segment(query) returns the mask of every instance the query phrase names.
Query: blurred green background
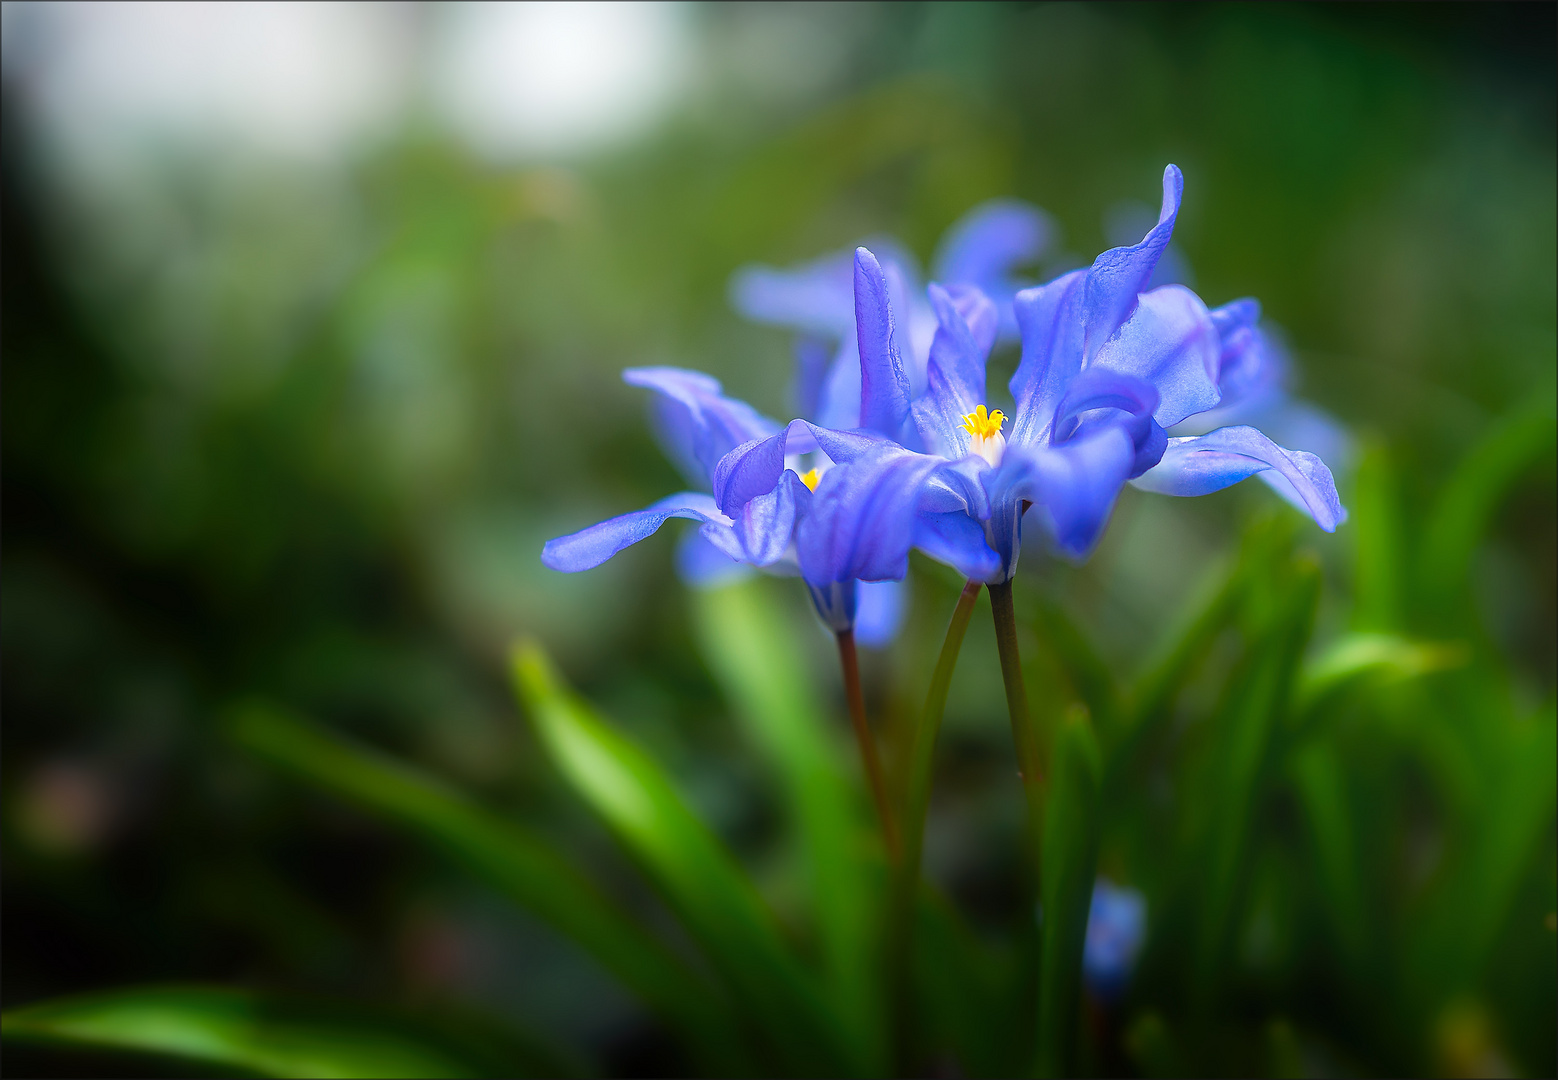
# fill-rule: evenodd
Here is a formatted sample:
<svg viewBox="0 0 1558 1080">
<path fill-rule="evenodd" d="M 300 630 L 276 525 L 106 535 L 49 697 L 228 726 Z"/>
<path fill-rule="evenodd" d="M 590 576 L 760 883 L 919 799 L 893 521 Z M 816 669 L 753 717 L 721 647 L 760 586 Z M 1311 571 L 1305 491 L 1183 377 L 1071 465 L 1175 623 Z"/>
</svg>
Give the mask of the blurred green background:
<svg viewBox="0 0 1558 1080">
<path fill-rule="evenodd" d="M 1355 519 L 1332 536 L 1288 528 L 1323 568 L 1314 650 L 1351 627 L 1461 647 L 1462 670 L 1384 688 L 1349 711 L 1331 748 L 1334 814 L 1356 823 L 1357 925 L 1336 933 L 1302 881 L 1302 778 L 1251 821 L 1251 887 L 1227 952 L 1226 1039 L 1184 1067 L 1240 1072 L 1291 1042 L 1279 1071 L 1551 1074 L 1554 1069 L 1554 763 L 1519 725 L 1550 725 L 1555 675 L 1555 480 L 1549 423 L 1462 498 L 1476 526 L 1464 604 L 1438 603 L 1418 568 L 1452 475 L 1473 448 L 1552 410 L 1556 364 L 1554 6 L 731 5 L 660 9 L 583 46 L 568 71 L 616 66 L 640 77 L 562 134 L 520 108 L 505 128 L 503 79 L 466 89 L 450 71 L 480 71 L 469 10 L 417 5 L 323 15 L 285 33 L 226 27 L 217 14 L 50 12 L 7 3 L 4 92 L 3 709 L 4 1007 L 110 986 L 173 980 L 278 988 L 524 1024 L 616 1073 L 676 1071 L 686 1062 L 642 1008 L 583 955 L 390 827 L 282 776 L 232 743 L 218 717 L 236 697 L 261 695 L 438 775 L 541 830 L 653 921 L 657 902 L 556 778 L 507 691 L 504 652 L 522 634 L 541 641 L 580 690 L 669 769 L 705 819 L 739 852 L 782 917 L 794 888 L 775 785 L 706 664 L 667 534 L 577 577 L 542 568 L 541 542 L 684 486 L 650 438 L 641 394 L 616 377 L 629 364 L 665 363 L 707 370 L 768 415 L 789 416 L 790 340 L 739 320 L 725 301 L 731 271 L 751 261 L 785 265 L 888 232 L 927 261 L 943 229 L 983 198 L 1017 195 L 1048 209 L 1064 231 L 1045 275 L 1091 261 L 1122 202 L 1154 203 L 1166 162 L 1187 177 L 1176 243 L 1209 305 L 1253 294 L 1291 341 L 1300 391 L 1356 435 L 1358 459 L 1337 475 Z M 1061 611 L 1124 678 L 1255 535 L 1287 527 L 1267 489 L 1250 483 L 1206 499 L 1170 500 L 1126 490 L 1102 547 L 1085 567 L 1025 558 L 1018 607 Z M 1022 819 L 992 633 L 979 617 L 962 652 L 940 753 L 927 871 L 992 942 L 1025 917 L 1017 852 Z M 1149 944 L 1126 1017 L 1173 1013 L 1178 954 L 1151 929 L 1187 895 L 1154 877 L 1151 822 L 1170 804 L 1194 818 L 1204 782 L 1147 759 L 1105 830 L 1100 870 L 1148 892 Z M 867 693 L 890 727 L 917 708 L 959 581 L 919 560 L 906 635 L 867 661 Z M 1493 906 L 1439 899 L 1475 877 L 1480 822 L 1524 766 L 1535 791 Z M 135 1061 L 8 1048 L 11 1072 L 125 1072 Z M 793 583 L 771 582 L 835 705 L 834 664 Z M 1028 689 L 1040 714 L 1080 694 L 1039 662 Z M 1198 728 L 1183 719 L 1158 755 L 1193 758 Z M 1420 955 L 1383 938 L 1413 920 L 1426 923 Z M 1222 685 L 1215 656 L 1184 716 Z M 1123 1048 L 1091 1068 L 1151 1071 Z"/>
</svg>

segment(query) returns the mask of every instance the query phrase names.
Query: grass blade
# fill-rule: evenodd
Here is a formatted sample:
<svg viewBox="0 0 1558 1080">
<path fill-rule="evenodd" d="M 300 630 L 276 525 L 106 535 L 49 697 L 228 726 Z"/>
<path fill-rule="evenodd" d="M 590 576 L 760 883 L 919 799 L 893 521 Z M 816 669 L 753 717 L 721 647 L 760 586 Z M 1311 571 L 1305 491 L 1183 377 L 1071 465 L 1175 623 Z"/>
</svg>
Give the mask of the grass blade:
<svg viewBox="0 0 1558 1080">
<path fill-rule="evenodd" d="M 783 1071 L 805 1073 L 864 1072 L 869 1064 L 857 1058 L 837 1018 L 829 1011 L 815 979 L 786 946 L 771 913 L 731 855 L 691 810 L 664 772 L 644 752 L 610 728 L 560 682 L 547 657 L 534 644 L 520 644 L 512 654 L 515 685 L 551 757 L 564 776 L 651 874 L 713 963 L 746 1006 L 750 1019 L 764 1031 Z"/>
<path fill-rule="evenodd" d="M 1366 984 L 1370 976 L 1369 959 L 1370 927 L 1361 888 L 1361 876 L 1354 816 L 1350 811 L 1341 763 L 1330 743 L 1316 741 L 1293 757 L 1291 769 L 1300 803 L 1310 830 L 1319 889 L 1343 960 L 1355 978 Z"/>
<path fill-rule="evenodd" d="M 1028 598 L 1029 624 L 1035 635 L 1057 658 L 1060 670 L 1069 682 L 1077 698 L 1087 705 L 1097 729 L 1107 736 L 1117 733 L 1121 715 L 1120 700 L 1115 676 L 1082 629 L 1064 609 L 1044 596 L 1035 594 Z"/>
<path fill-rule="evenodd" d="M 1525 470 L 1541 460 L 1552 461 L 1555 447 L 1555 421 L 1551 397 L 1546 394 L 1536 407 L 1499 420 L 1488 434 L 1464 457 L 1442 490 L 1425 531 L 1420 570 L 1422 594 L 1444 607 L 1464 589 L 1475 549 L 1510 488 Z"/>
<path fill-rule="evenodd" d="M 1309 713 L 1341 690 L 1362 680 L 1393 683 L 1457 667 L 1469 660 L 1469 649 L 1460 643 L 1424 643 L 1389 634 L 1369 633 L 1350 633 L 1338 638 L 1304 667 L 1296 692 L 1295 715 Z"/>
<path fill-rule="evenodd" d="M 1314 558 L 1300 558 L 1292 567 L 1278 604 L 1251 644 L 1249 655 L 1231 682 L 1217 725 L 1216 763 L 1211 775 L 1209 844 L 1206 858 L 1207 876 L 1200 889 L 1199 922 L 1194 973 L 1196 1004 L 1203 1011 L 1211 1006 L 1245 871 L 1252 820 L 1258 807 L 1272 743 L 1289 708 L 1300 659 L 1310 635 L 1320 590 L 1320 568 Z"/>
<path fill-rule="evenodd" d="M 901 858 L 893 870 L 888 920 L 889 980 L 894 997 L 896 1053 L 900 1066 L 911 1067 L 915 1053 L 913 1004 L 918 997 L 911 991 L 918 977 L 917 950 L 922 940 L 915 907 L 921 893 L 920 874 L 924 834 L 932 781 L 935 744 L 945 710 L 953 672 L 981 587 L 978 582 L 966 582 L 955 608 L 933 672 L 924 709 L 910 735 L 902 836 L 904 841 Z M 931 937 L 932 942 L 944 941 L 944 937 Z"/>
<path fill-rule="evenodd" d="M 829 714 L 819 701 L 808 666 L 796 648 L 796 630 L 772 600 L 768 581 L 756 580 L 722 588 L 693 591 L 698 628 L 705 657 L 753 739 L 776 769 L 796 827 L 821 945 L 824 970 L 835 1001 L 862 1053 L 885 1062 L 885 1022 L 877 952 L 879 925 L 879 874 L 872 873 L 875 837 L 862 818 L 857 791 L 851 787 L 833 739 L 822 719 Z"/>
<path fill-rule="evenodd" d="M 154 1054 L 278 1077 L 458 1077 L 483 1075 L 484 1069 L 407 1035 L 399 1018 L 369 1022 L 359 1015 L 350 1019 L 322 1018 L 318 1004 L 285 1001 L 229 988 L 176 986 L 135 988 L 53 1001 L 9 1011 L 3 1017 L 5 1039 Z"/>
<path fill-rule="evenodd" d="M 1350 502 L 1350 530 L 1355 551 L 1353 624 L 1357 630 L 1383 632 L 1396 628 L 1399 619 L 1402 563 L 1399 518 L 1396 506 L 1394 475 L 1386 449 L 1381 444 L 1371 444 L 1365 448 L 1360 461 Z"/>
<path fill-rule="evenodd" d="M 1074 1076 L 1074 1045 L 1077 1032 L 1083 950 L 1096 869 L 1099 828 L 1099 797 L 1102 774 L 1101 753 L 1085 710 L 1077 709 L 1064 721 L 1056 741 L 1053 772 L 1045 813 L 1042 877 L 1042 913 L 1039 1000 L 1038 1072 L 1039 1076 Z"/>
<path fill-rule="evenodd" d="M 727 1007 L 708 983 L 688 970 L 678 957 L 609 901 L 589 881 L 542 840 L 521 825 L 496 817 L 434 780 L 396 762 L 332 736 L 312 724 L 269 705 L 248 702 L 232 711 L 232 730 L 239 743 L 287 772 L 423 836 L 478 876 L 579 944 L 646 1004 L 684 1035 L 691 1049 L 711 1066 L 737 1068 L 743 1058 L 730 1030 Z"/>
</svg>

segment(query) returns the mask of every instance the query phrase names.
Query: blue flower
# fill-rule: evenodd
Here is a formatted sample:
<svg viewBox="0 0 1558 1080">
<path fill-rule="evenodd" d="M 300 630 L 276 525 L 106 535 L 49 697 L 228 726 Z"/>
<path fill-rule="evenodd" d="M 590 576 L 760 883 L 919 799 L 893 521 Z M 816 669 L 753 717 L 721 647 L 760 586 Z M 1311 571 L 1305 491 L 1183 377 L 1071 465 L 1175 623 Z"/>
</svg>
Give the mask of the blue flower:
<svg viewBox="0 0 1558 1080">
<path fill-rule="evenodd" d="M 1333 470 L 1349 468 L 1354 456 L 1353 442 L 1344 427 L 1328 413 L 1290 394 L 1291 364 L 1280 330 L 1260 320 L 1260 305 L 1247 297 L 1211 312 L 1220 334 L 1222 351 L 1219 376 L 1220 404 L 1215 409 L 1188 418 L 1170 430 L 1170 436 L 1199 436 L 1226 426 L 1254 426 L 1282 445 L 1303 449 L 1326 461 Z M 1259 478 L 1296 508 L 1304 510 L 1303 497 L 1279 471 L 1269 470 L 1259 473 Z"/>
<path fill-rule="evenodd" d="M 971 463 L 907 450 L 901 443 L 910 424 L 910 389 L 889 298 L 890 276 L 869 250 L 856 251 L 853 270 L 859 380 L 858 427 L 847 434 L 797 420 L 781 431 L 734 448 L 716 466 L 713 478 L 714 501 L 727 514 L 775 485 L 796 456 L 821 449 L 824 459 L 817 464 L 817 485 L 806 516 L 798 522 L 796 534 L 799 569 L 816 598 L 851 588 L 853 582 L 899 580 L 906 574 L 909 547 L 918 546 L 952 562 L 983 545 L 981 521 L 989 516 L 989 506 Z M 959 293 L 983 305 L 976 320 L 987 334 L 986 351 L 995 338 L 996 318 L 993 304 L 972 286 Z M 972 563 L 982 577 L 998 570 L 994 554 L 987 550 Z M 841 439 L 846 458 L 833 451 Z M 934 370 L 937 345 L 933 343 L 931 365 Z M 933 286 L 932 298 L 947 295 Z"/>
<path fill-rule="evenodd" d="M 1086 986 L 1099 1000 L 1108 1003 L 1118 1000 L 1127 987 L 1145 936 L 1146 898 L 1137 890 L 1115 886 L 1106 878 L 1098 877 L 1092 896 L 1084 946 L 1083 973 Z"/>
<path fill-rule="evenodd" d="M 846 249 L 785 270 L 757 265 L 745 267 L 733 276 L 730 289 L 732 305 L 749 319 L 798 331 L 795 403 L 799 415 L 840 431 L 860 426 L 860 369 L 855 322 L 854 253 Z M 933 262 L 934 279 L 948 285 L 974 285 L 996 301 L 1002 340 L 1015 340 L 1017 331 L 1011 300 L 1024 283 L 1013 276 L 1013 269 L 1034 263 L 1048 250 L 1055 228 L 1045 212 L 1022 200 L 990 200 L 974 208 L 946 231 Z M 895 240 L 867 241 L 883 270 L 893 310 L 899 314 L 893 335 L 914 397 L 925 391 L 929 350 L 938 322 L 924 295 L 915 259 Z M 913 445 L 914 432 L 904 433 Z"/>
<path fill-rule="evenodd" d="M 1169 436 L 1196 436 L 1227 426 L 1255 426 L 1281 445 L 1306 450 L 1326 461 L 1333 471 L 1348 469 L 1354 455 L 1352 440 L 1340 422 L 1326 412 L 1291 395 L 1291 365 L 1280 329 L 1262 320 L 1258 302 L 1247 297 L 1210 312 L 1222 342 L 1218 381 L 1222 399 L 1217 408 L 1188 418 L 1169 430 Z M 1152 226 L 1155 214 L 1143 202 L 1125 202 L 1114 207 L 1106 219 L 1106 232 L 1111 243 L 1127 245 Z M 1147 288 L 1170 284 L 1195 285 L 1190 265 L 1171 243 L 1163 251 Z M 1302 498 L 1278 470 L 1267 470 L 1258 474 L 1261 480 L 1302 511 Z"/>
<path fill-rule="evenodd" d="M 626 547 L 654 534 L 672 516 L 700 521 L 700 534 L 728 560 L 784 572 L 797 512 L 809 502 L 811 491 L 794 475 L 780 478 L 768 490 L 732 515 L 723 514 L 707 492 L 685 491 L 666 497 L 646 508 L 604 521 L 574 534 L 550 540 L 544 546 L 542 560 L 549 568 L 574 573 L 596 567 Z M 654 390 L 657 395 L 654 413 L 656 431 L 672 460 L 691 478 L 707 486 L 715 465 L 732 447 L 775 431 L 779 425 L 743 402 L 724 396 L 718 381 L 702 373 L 670 367 L 631 368 L 623 372 L 624 382 Z"/>
<path fill-rule="evenodd" d="M 708 583 L 740 566 L 753 566 L 780 575 L 798 574 L 794 531 L 810 507 L 819 471 L 787 467 L 784 462 L 761 491 L 747 484 L 744 497 L 726 512 L 707 491 L 682 491 L 640 509 L 545 543 L 541 561 L 556 571 L 577 572 L 597 567 L 625 548 L 651 536 L 670 518 L 686 518 L 701 522 L 697 533 L 705 547 L 683 547 L 678 554 L 679 569 L 696 580 Z M 822 454 L 830 462 L 846 462 L 875 444 L 873 436 L 832 431 L 797 420 L 786 429 L 743 402 L 724 396 L 718 381 L 703 373 L 668 367 L 626 369 L 623 381 L 655 391 L 654 427 L 668 454 L 689 478 L 708 487 L 714 485 L 717 466 L 733 448 L 789 435 L 791 465 L 798 466 L 803 456 Z M 850 580 L 811 590 L 822 619 L 835 631 L 854 629 L 867 644 L 880 639 L 882 626 L 895 627 L 900 613 L 892 609 L 898 598 L 867 595 L 863 604 L 856 583 Z"/>
<path fill-rule="evenodd" d="M 1010 383 L 1014 404 L 1009 431 L 1004 412 L 988 410 L 984 368 L 1001 320 L 996 305 L 975 286 L 931 286 L 926 292 L 938 325 L 928 353 L 925 393 L 915 398 L 895 332 L 889 275 L 867 249 L 855 253 L 855 301 L 861 383 L 860 428 L 878 441 L 826 475 L 796 533 L 800 570 L 814 590 L 845 575 L 868 579 L 903 576 L 909 547 L 917 547 L 979 581 L 1009 581 L 1019 561 L 1024 517 L 1030 509 L 1053 548 L 1080 559 L 1096 545 L 1123 484 L 1172 495 L 1203 495 L 1267 470 L 1278 473 L 1319 526 L 1331 532 L 1345 517 L 1328 468 L 1313 454 L 1283 449 L 1250 426 L 1226 427 L 1197 436 L 1169 438 L 1166 429 L 1220 406 L 1224 337 L 1252 324 L 1249 305 L 1240 303 L 1212 312 L 1183 285 L 1146 289 L 1173 230 L 1183 189 L 1180 171 L 1168 166 L 1159 220 L 1139 244 L 1104 252 L 1091 266 L 1015 295 L 1014 313 L 1022 341 L 1022 360 Z M 774 439 L 783 448 L 783 434 L 734 449 L 716 468 L 715 497 L 726 512 L 777 479 Z"/>
<path fill-rule="evenodd" d="M 795 401 L 800 414 L 822 427 L 838 430 L 872 428 L 910 447 L 922 449 L 916 428 L 903 423 L 906 413 L 887 431 L 880 415 L 862 416 L 862 401 L 877 403 L 879 395 L 869 388 L 862 394 L 861 335 L 857 333 L 857 272 L 854 253 L 845 250 L 784 271 L 756 265 L 742 269 L 731 280 L 731 300 L 736 309 L 753 320 L 798 330 Z M 998 336 L 1015 340 L 1017 332 L 1011 300 L 1023 283 L 1012 276 L 1013 269 L 1035 262 L 1048 248 L 1055 228 L 1043 210 L 1018 200 L 991 200 L 973 209 L 947 231 L 933 263 L 938 281 L 976 287 L 996 300 Z M 872 242 L 880 255 L 875 310 L 897 311 L 901 317 L 886 327 L 886 345 L 899 359 L 911 398 L 926 391 L 929 355 L 938 322 L 921 286 L 914 258 L 892 239 Z M 860 580 L 843 572 L 823 571 L 820 584 L 807 577 L 825 621 L 840 617 L 857 594 L 856 636 L 865 645 L 883 644 L 894 635 L 905 603 L 898 581 L 905 572 L 895 567 L 883 580 Z M 729 575 L 732 564 L 719 554 L 697 549 L 697 533 L 683 545 L 683 571 L 714 577 Z M 818 490 L 825 501 L 848 501 L 836 481 Z M 816 466 L 825 479 L 829 461 L 819 460 Z M 751 492 L 743 487 L 735 498 L 746 498 Z M 881 347 L 880 333 L 871 337 Z"/>
</svg>

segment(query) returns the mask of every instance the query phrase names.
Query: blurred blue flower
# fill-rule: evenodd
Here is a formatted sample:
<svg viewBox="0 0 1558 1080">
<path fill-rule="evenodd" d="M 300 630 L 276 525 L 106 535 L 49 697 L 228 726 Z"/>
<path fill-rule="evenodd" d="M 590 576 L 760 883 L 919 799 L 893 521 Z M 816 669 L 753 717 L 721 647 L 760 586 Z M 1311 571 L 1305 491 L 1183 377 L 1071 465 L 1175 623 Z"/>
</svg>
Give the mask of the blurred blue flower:
<svg viewBox="0 0 1558 1080">
<path fill-rule="evenodd" d="M 975 581 L 1004 582 L 1017 570 L 1024 516 L 1031 508 L 1052 546 L 1078 559 L 1095 547 L 1123 484 L 1172 495 L 1203 495 L 1270 469 L 1282 475 L 1298 504 L 1329 532 L 1345 518 L 1330 472 L 1318 456 L 1282 448 L 1251 426 L 1226 427 L 1198 436 L 1168 438 L 1167 429 L 1222 403 L 1219 379 L 1226 351 L 1232 360 L 1229 380 L 1254 347 L 1252 305 L 1242 301 L 1212 313 L 1192 291 L 1176 284 L 1146 290 L 1178 216 L 1183 180 L 1177 167 L 1167 167 L 1159 221 L 1139 244 L 1104 252 L 1091 266 L 1015 295 L 1014 310 L 1022 341 L 1022 360 L 1009 385 L 1015 402 L 1009 436 L 1004 413 L 987 409 L 985 365 L 1001 324 L 996 304 L 974 285 L 930 286 L 926 294 L 938 324 L 928 354 L 925 393 L 915 396 L 894 325 L 891 275 L 867 248 L 857 249 L 854 272 L 856 327 L 860 377 L 859 433 L 877 440 L 823 477 L 796 535 L 801 573 L 815 590 L 849 578 L 902 578 L 911 546 L 952 565 Z M 717 467 L 713 493 L 726 513 L 776 483 L 786 450 L 786 432 L 734 449 Z"/>
<path fill-rule="evenodd" d="M 1127 987 L 1145 936 L 1146 898 L 1136 889 L 1117 887 L 1104 877 L 1098 877 L 1092 896 L 1084 946 L 1083 973 L 1086 986 L 1096 998 L 1107 1003 L 1118 1001 Z"/>
<path fill-rule="evenodd" d="M 785 270 L 753 264 L 738 271 L 731 280 L 730 295 L 734 308 L 751 320 L 798 330 L 795 404 L 798 414 L 833 429 L 851 429 L 860 425 L 860 371 L 855 322 L 854 252 L 846 249 Z M 1014 276 L 1014 270 L 1034 263 L 1048 251 L 1056 229 L 1044 210 L 1020 200 L 991 200 L 974 208 L 945 232 L 933 262 L 933 279 L 946 285 L 974 285 L 996 302 L 1001 339 L 1015 340 L 1017 333 L 1011 299 L 1025 283 Z M 866 241 L 882 266 L 893 309 L 898 315 L 893 344 L 901 356 L 913 397 L 925 392 L 930 347 L 938 322 L 925 297 L 915 258 L 895 240 L 883 238 Z"/>
</svg>

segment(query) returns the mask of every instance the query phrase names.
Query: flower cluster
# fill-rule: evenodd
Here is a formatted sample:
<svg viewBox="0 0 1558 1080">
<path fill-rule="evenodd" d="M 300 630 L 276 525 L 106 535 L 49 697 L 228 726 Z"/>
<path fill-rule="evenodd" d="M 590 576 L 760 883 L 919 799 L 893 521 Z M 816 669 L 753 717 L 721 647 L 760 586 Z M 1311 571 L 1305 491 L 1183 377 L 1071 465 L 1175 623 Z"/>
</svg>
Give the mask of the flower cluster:
<svg viewBox="0 0 1558 1080">
<path fill-rule="evenodd" d="M 1314 453 L 1282 448 L 1251 425 L 1206 425 L 1208 418 L 1236 418 L 1241 404 L 1269 399 L 1280 376 L 1281 351 L 1259 325 L 1259 304 L 1243 299 L 1212 310 L 1181 284 L 1148 288 L 1171 237 L 1181 201 L 1182 175 L 1167 167 L 1159 219 L 1139 243 L 1105 251 L 1091 265 L 1034 288 L 1019 288 L 1010 273 L 1043 250 L 1048 220 L 1035 208 L 1004 202 L 982 208 L 953 230 L 936 265 L 943 280 L 918 290 L 901 254 L 882 259 L 863 246 L 848 263 L 848 310 L 838 256 L 789 272 L 754 269 L 739 274 L 732 291 L 738 307 L 754 317 L 803 329 L 800 401 L 806 417 L 781 425 L 723 394 L 712 377 L 673 368 L 630 369 L 626 380 L 656 391 L 658 430 L 673 457 L 706 486 L 548 543 L 542 560 L 560 571 L 586 570 L 653 533 L 672 515 L 699 520 L 699 537 L 726 559 L 805 579 L 822 620 L 836 632 L 855 628 L 860 583 L 902 580 L 911 547 L 953 566 L 974 582 L 1005 583 L 1016 573 L 1026 522 L 1056 552 L 1082 559 L 1096 546 L 1123 485 L 1168 495 L 1201 496 L 1258 474 L 1329 532 L 1345 518 L 1329 468 Z M 1010 383 L 1010 411 L 990 408 L 985 362 L 999 338 L 1016 333 L 1022 359 Z"/>
</svg>

